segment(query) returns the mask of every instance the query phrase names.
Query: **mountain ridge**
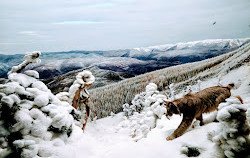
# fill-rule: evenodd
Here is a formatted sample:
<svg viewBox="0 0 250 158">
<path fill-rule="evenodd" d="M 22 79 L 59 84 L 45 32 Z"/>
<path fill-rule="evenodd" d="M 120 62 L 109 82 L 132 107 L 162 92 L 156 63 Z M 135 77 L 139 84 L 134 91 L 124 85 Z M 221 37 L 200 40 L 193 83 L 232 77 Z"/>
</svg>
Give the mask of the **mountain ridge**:
<svg viewBox="0 0 250 158">
<path fill-rule="evenodd" d="M 102 51 L 79 51 L 57 52 L 52 53 L 50 52 L 46 52 L 41 54 L 42 63 L 38 65 L 30 66 L 29 65 L 28 69 L 33 69 L 39 72 L 42 79 L 47 79 L 64 74 L 71 71 L 84 68 L 91 66 L 96 66 L 101 69 L 110 70 L 117 72 L 121 72 L 133 75 L 137 75 L 171 66 L 177 65 L 190 62 L 198 61 L 217 56 L 228 52 L 233 50 L 250 41 L 250 38 L 246 38 L 244 39 L 224 39 L 196 41 L 184 43 L 170 44 L 155 46 L 120 50 Z M 17 54 L 17 55 L 0 55 L 0 77 L 7 77 L 7 73 L 12 66 L 16 65 L 21 62 L 24 55 Z"/>
</svg>

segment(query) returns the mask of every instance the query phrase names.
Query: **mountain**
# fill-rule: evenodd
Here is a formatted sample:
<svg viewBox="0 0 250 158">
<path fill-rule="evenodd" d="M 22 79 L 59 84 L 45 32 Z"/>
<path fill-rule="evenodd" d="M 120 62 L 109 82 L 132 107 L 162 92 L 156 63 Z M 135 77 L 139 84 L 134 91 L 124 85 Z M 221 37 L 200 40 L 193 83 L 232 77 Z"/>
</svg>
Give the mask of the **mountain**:
<svg viewBox="0 0 250 158">
<path fill-rule="evenodd" d="M 42 62 L 41 64 L 28 67 L 28 69 L 34 69 L 40 73 L 40 78 L 45 79 L 53 78 L 53 77 L 64 74 L 71 71 L 84 68 L 91 66 L 96 66 L 102 69 L 115 71 L 116 72 L 124 72 L 133 75 L 137 75 L 171 66 L 178 65 L 185 63 L 198 61 L 213 57 L 229 52 L 250 41 L 249 37 L 248 39 L 224 39 L 210 40 L 198 41 L 183 43 L 171 44 L 156 46 L 140 48 L 129 49 L 123 50 L 101 51 L 80 51 L 58 52 L 42 53 L 41 58 Z M 17 54 L 17 55 L 0 55 L 0 77 L 6 77 L 8 72 L 12 66 L 16 65 L 21 62 L 24 55 Z"/>
<path fill-rule="evenodd" d="M 156 84 L 159 91 L 162 91 L 165 95 L 169 96 L 169 88 L 170 84 L 175 83 L 175 92 L 179 94 L 188 87 L 186 86 L 197 84 L 198 81 L 204 81 L 208 79 L 212 80 L 218 84 L 221 84 L 220 79 L 224 76 L 243 65 L 248 65 L 248 72 L 250 57 L 250 43 L 248 43 L 235 50 L 219 56 L 201 61 L 174 66 L 158 70 L 130 78 L 117 83 L 93 89 L 90 90 L 91 98 L 91 104 L 93 107 L 92 111 L 98 118 L 105 117 L 109 115 L 111 111 L 117 113 L 122 111 L 122 105 L 126 103 L 130 104 L 135 95 L 140 93 L 144 91 L 147 85 L 152 82 Z M 241 85 L 241 80 L 245 79 L 247 78 L 241 78 L 244 76 L 233 76 L 233 73 L 231 73 L 231 77 L 228 77 L 225 84 L 233 82 Z M 240 92 L 238 95 L 244 96 Z M 105 110 L 109 108 L 109 111 Z"/>
<path fill-rule="evenodd" d="M 94 76 L 95 76 L 95 80 L 94 84 L 89 88 L 91 89 L 101 87 L 107 85 L 118 82 L 124 79 L 134 77 L 133 75 L 127 74 L 123 72 L 113 72 L 115 71 L 101 69 L 95 66 L 92 66 L 85 68 L 71 71 L 67 73 L 48 79 L 44 79 L 42 80 L 48 87 L 52 92 L 52 93 L 56 94 L 63 91 L 68 91 L 70 86 L 72 85 L 75 80 L 76 75 L 84 70 L 86 70 L 91 71 Z"/>
<path fill-rule="evenodd" d="M 9 77 L 9 82 L 0 86 L 0 97 L 1 101 L 0 112 L 0 134 L 1 138 L 0 157 L 39 157 L 112 158 L 135 158 L 170 157 L 180 158 L 187 157 L 210 158 L 219 157 L 249 157 L 250 89 L 250 42 L 237 49 L 210 59 L 170 67 L 140 75 L 101 87 L 90 90 L 88 94 L 82 91 L 80 96 L 89 97 L 90 118 L 84 131 L 82 129 L 82 124 L 87 122 L 81 122 L 80 117 L 84 112 L 84 104 L 77 110 L 72 107 L 72 100 L 67 95 L 77 94 L 75 90 L 69 94 L 54 96 L 44 83 L 39 81 L 37 72 L 31 71 L 24 73 L 12 73 Z M 180 128 L 183 134 L 172 140 L 166 140 L 178 126 L 183 119 L 186 126 L 190 120 L 183 114 L 170 116 L 169 109 L 164 101 L 182 97 L 189 92 L 196 92 L 209 87 L 220 85 L 224 86 L 234 82 L 234 87 L 231 91 L 231 97 L 223 101 L 214 112 L 207 114 L 202 114 L 204 124 L 200 124 L 200 120 L 191 120 L 192 123 L 185 132 Z M 103 70 L 95 66 L 90 66 L 88 70 L 93 71 L 96 77 L 114 80 L 119 80 L 128 75 L 107 70 Z M 65 74 L 62 78 L 52 82 L 63 82 L 73 78 L 77 70 Z M 82 83 L 90 83 L 94 82 L 92 74 L 82 77 Z M 211 99 L 219 98 L 214 95 Z M 172 110 L 178 109 L 179 104 Z M 3 78 L 0 82 L 6 82 Z M 19 65 L 20 69 L 24 67 Z"/>
</svg>

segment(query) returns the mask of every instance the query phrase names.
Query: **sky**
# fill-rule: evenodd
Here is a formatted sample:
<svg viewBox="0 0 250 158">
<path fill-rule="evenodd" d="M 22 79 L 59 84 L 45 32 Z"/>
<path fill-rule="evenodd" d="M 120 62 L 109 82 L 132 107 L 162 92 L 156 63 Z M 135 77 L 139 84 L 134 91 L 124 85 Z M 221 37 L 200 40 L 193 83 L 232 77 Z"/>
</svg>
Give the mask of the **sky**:
<svg viewBox="0 0 250 158">
<path fill-rule="evenodd" d="M 38 50 L 44 52 L 66 51 L 73 50 L 109 50 L 134 48 L 191 41 L 211 39 L 245 38 L 250 37 L 250 0 L 0 0 L 0 54 L 13 54 L 30 52 Z"/>
</svg>

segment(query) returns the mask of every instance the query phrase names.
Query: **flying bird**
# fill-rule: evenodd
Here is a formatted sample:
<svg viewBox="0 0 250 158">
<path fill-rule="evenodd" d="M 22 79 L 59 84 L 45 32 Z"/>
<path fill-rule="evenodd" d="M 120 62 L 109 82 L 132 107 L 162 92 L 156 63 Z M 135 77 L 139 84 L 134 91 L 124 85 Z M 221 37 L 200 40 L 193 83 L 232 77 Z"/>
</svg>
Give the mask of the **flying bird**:
<svg viewBox="0 0 250 158">
<path fill-rule="evenodd" d="M 213 25 L 217 24 L 216 23 L 216 22 L 217 21 L 213 22 Z"/>
</svg>

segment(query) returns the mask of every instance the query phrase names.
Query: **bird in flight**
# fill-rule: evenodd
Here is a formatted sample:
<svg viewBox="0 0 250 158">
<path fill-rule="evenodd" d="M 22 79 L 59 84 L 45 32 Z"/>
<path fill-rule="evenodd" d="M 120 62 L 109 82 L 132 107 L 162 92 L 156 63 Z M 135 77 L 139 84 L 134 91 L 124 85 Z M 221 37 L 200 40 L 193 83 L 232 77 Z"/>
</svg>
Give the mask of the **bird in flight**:
<svg viewBox="0 0 250 158">
<path fill-rule="evenodd" d="M 217 21 L 213 22 L 213 25 L 217 24 L 216 23 L 216 22 Z"/>
</svg>

